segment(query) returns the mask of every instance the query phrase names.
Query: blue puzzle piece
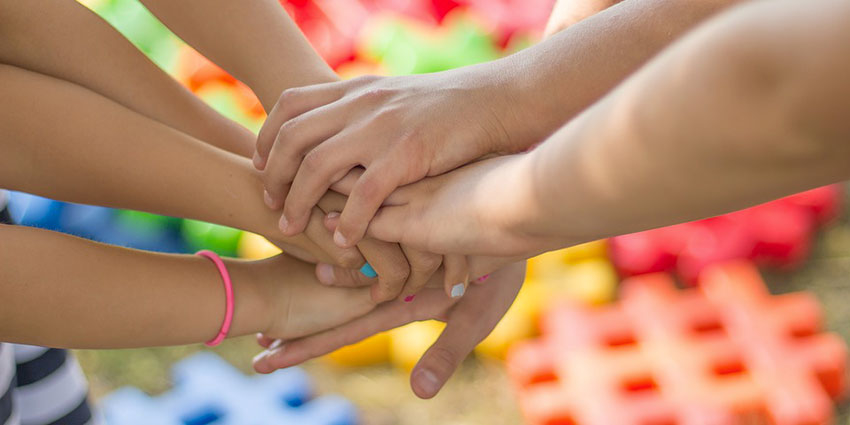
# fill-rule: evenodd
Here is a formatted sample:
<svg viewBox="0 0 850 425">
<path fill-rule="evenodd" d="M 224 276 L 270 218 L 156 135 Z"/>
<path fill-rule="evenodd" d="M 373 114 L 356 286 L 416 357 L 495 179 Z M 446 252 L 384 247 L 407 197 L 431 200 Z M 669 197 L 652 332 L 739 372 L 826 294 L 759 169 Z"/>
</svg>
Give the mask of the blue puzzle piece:
<svg viewBox="0 0 850 425">
<path fill-rule="evenodd" d="M 9 192 L 8 206 L 9 212 L 14 222 L 26 226 L 37 227 L 52 230 L 59 230 L 60 226 L 60 221 L 65 204 L 60 202 L 29 194 L 20 192 Z"/>
<path fill-rule="evenodd" d="M 107 234 L 112 226 L 113 217 L 115 213 L 113 209 L 97 206 L 74 204 L 66 204 L 62 212 L 59 224 L 61 231 L 78 236 L 98 241 L 102 240 L 103 235 Z"/>
<path fill-rule="evenodd" d="M 345 399 L 335 396 L 325 396 L 311 399 L 312 387 L 309 376 L 302 369 L 292 368 L 281 370 L 269 375 L 245 376 L 215 354 L 205 352 L 197 354 L 178 363 L 173 367 L 174 389 L 158 397 L 149 397 L 137 389 L 127 388 L 118 390 L 103 400 L 103 411 L 108 425 L 133 425 L 150 424 L 173 425 L 252 425 L 275 424 L 321 425 L 353 425 L 357 423 L 357 413 L 355 407 Z"/>
</svg>

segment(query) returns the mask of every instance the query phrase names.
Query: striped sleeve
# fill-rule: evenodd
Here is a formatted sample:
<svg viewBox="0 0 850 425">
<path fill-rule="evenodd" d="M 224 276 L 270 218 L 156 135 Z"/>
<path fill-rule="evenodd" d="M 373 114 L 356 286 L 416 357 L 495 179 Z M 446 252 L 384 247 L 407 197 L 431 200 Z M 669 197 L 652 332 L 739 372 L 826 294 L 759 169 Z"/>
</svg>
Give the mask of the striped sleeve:
<svg viewBox="0 0 850 425">
<path fill-rule="evenodd" d="M 83 425 L 92 422 L 92 414 L 88 402 L 88 386 L 81 369 L 75 359 L 65 350 L 21 345 L 15 345 L 16 378 L 15 396 L 21 419 L 21 425 Z"/>
<path fill-rule="evenodd" d="M 14 394 L 15 370 L 14 354 L 11 346 L 7 344 L 0 344 L 0 424 L 5 425 L 18 425 L 19 422 L 13 398 Z"/>
</svg>

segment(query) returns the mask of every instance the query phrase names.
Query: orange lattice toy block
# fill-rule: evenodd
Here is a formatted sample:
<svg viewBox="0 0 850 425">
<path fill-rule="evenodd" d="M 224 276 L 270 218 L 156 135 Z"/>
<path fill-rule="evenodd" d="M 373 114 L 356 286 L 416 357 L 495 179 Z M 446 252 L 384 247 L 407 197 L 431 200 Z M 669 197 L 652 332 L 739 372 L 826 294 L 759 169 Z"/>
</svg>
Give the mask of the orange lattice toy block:
<svg viewBox="0 0 850 425">
<path fill-rule="evenodd" d="M 615 305 L 598 308 L 563 306 L 553 310 L 544 320 L 542 339 L 514 346 L 507 359 L 509 373 L 516 386 L 524 415 L 532 425 L 725 425 L 752 424 L 803 425 L 831 423 L 833 412 L 832 402 L 841 396 L 845 385 L 846 345 L 836 334 L 820 333 L 821 317 L 819 304 L 808 292 L 770 296 L 754 265 L 744 261 L 711 267 L 702 275 L 700 289 L 677 290 L 669 274 L 648 274 L 625 280 L 621 300 Z"/>
</svg>

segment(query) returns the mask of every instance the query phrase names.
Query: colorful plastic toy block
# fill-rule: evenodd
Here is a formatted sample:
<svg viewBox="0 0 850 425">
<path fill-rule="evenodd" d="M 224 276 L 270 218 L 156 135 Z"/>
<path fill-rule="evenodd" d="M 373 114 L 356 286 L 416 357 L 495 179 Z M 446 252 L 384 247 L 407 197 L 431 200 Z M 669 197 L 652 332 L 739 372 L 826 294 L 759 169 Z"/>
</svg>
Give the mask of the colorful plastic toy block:
<svg viewBox="0 0 850 425">
<path fill-rule="evenodd" d="M 263 237 L 249 232 L 243 232 L 237 247 L 237 253 L 240 258 L 252 260 L 259 260 L 271 257 L 280 254 L 281 250 L 276 246 Z"/>
<path fill-rule="evenodd" d="M 358 55 L 363 58 L 380 63 L 391 75 L 400 75 L 436 72 L 496 59 L 501 56 L 500 50 L 482 24 L 459 9 L 450 13 L 441 26 L 428 25 L 417 21 L 392 15 L 387 15 L 371 20 L 364 30 L 358 50 Z"/>
<path fill-rule="evenodd" d="M 704 220 L 616 237 L 610 240 L 611 258 L 621 275 L 630 276 L 648 273 L 677 271 L 685 283 L 694 284 L 701 270 L 714 263 L 736 259 L 751 259 L 762 265 L 791 269 L 801 264 L 809 254 L 815 230 L 836 217 L 840 208 L 841 186 L 833 185 L 812 190 L 740 211 Z"/>
<path fill-rule="evenodd" d="M 356 409 L 349 401 L 337 396 L 327 396 L 312 398 L 313 389 L 309 378 L 302 369 L 292 368 L 278 371 L 269 375 L 247 377 L 213 353 L 200 353 L 180 362 L 172 368 L 176 386 L 167 393 L 152 398 L 134 388 L 125 388 L 117 390 L 102 400 L 102 408 L 107 425 L 136 425 L 146 424 L 169 425 L 203 425 L 288 424 L 321 425 L 355 425 L 358 420 Z"/>
<path fill-rule="evenodd" d="M 542 339 L 514 346 L 507 360 L 509 373 L 518 390 L 521 407 L 529 424 L 615 425 L 648 424 L 683 425 L 734 425 L 748 423 L 787 425 L 828 424 L 832 417 L 832 402 L 844 393 L 847 349 L 838 335 L 820 332 L 821 316 L 819 303 L 808 292 L 770 296 L 753 264 L 739 261 L 710 267 L 702 274 L 700 288 L 677 290 L 670 275 L 661 273 L 638 276 L 624 281 L 621 301 L 616 305 L 600 308 L 563 306 L 546 315 Z"/>
<path fill-rule="evenodd" d="M 388 363 L 390 359 L 390 351 L 391 337 L 389 332 L 383 332 L 367 338 L 357 343 L 339 349 L 329 354 L 325 357 L 328 361 L 337 366 L 350 367 L 362 367 Z"/>
<path fill-rule="evenodd" d="M 502 46 L 506 45 L 512 36 L 519 33 L 531 34 L 537 37 L 541 35 L 554 5 L 554 0 L 461 0 L 472 12 L 479 15 L 492 26 L 492 30 L 498 38 L 498 43 Z"/>
<path fill-rule="evenodd" d="M 237 249 L 242 232 L 236 229 L 214 224 L 193 220 L 184 220 L 181 228 L 181 232 L 189 250 L 194 251 L 205 249 L 210 249 L 221 255 L 233 257 L 237 256 Z"/>
</svg>

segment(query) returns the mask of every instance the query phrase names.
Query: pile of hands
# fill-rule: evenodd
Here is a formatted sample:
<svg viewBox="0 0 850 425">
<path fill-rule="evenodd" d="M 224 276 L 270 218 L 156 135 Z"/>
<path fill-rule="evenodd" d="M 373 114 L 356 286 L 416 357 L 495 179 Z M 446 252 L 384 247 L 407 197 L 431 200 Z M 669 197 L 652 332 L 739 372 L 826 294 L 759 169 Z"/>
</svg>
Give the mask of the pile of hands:
<svg viewBox="0 0 850 425">
<path fill-rule="evenodd" d="M 525 259 L 539 251 L 526 237 L 511 230 L 508 218 L 512 214 L 497 202 L 501 190 L 510 190 L 510 182 L 520 177 L 511 171 L 524 160 L 525 153 L 548 130 L 527 128 L 531 120 L 518 115 L 512 95 L 483 74 L 471 75 L 467 69 L 434 74 L 397 77 L 365 77 L 285 90 L 259 133 L 253 162 L 262 179 L 266 206 L 280 213 L 279 234 L 270 238 L 288 253 L 316 264 L 314 273 L 323 286 L 335 288 L 366 288 L 372 303 L 364 309 L 352 291 L 350 303 L 314 305 L 318 309 L 352 309 L 335 320 L 345 320 L 324 331 L 296 338 L 277 339 L 292 332 L 268 332 L 257 337 L 266 350 L 253 359 L 256 372 L 267 373 L 317 357 L 380 332 L 416 321 L 435 319 L 447 322 L 444 332 L 418 363 L 410 376 L 414 393 L 424 398 L 434 397 L 466 356 L 491 332 L 516 297 L 524 279 Z M 333 242 L 332 253 L 303 253 L 294 238 L 317 234 L 317 227 Z M 299 320 L 292 310 L 286 313 L 291 320 Z M 331 256 L 337 265 L 321 261 Z M 496 194 L 481 185 L 495 186 Z"/>
</svg>

